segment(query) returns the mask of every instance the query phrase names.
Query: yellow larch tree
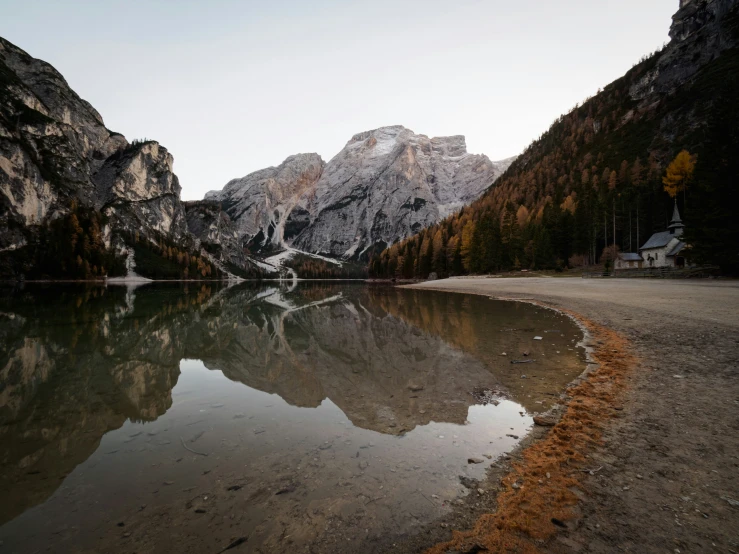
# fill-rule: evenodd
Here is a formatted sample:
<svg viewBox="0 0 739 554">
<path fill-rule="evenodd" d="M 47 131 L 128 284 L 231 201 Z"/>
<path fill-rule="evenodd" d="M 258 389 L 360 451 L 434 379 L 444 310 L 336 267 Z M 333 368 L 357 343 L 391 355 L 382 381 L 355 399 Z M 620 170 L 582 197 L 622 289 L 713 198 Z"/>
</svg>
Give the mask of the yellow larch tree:
<svg viewBox="0 0 739 554">
<path fill-rule="evenodd" d="M 686 150 L 682 150 L 669 165 L 665 175 L 662 180 L 665 192 L 669 194 L 671 198 L 676 198 L 679 192 L 684 191 L 691 180 L 694 172 L 697 159 L 697 156 L 692 155 Z"/>
</svg>

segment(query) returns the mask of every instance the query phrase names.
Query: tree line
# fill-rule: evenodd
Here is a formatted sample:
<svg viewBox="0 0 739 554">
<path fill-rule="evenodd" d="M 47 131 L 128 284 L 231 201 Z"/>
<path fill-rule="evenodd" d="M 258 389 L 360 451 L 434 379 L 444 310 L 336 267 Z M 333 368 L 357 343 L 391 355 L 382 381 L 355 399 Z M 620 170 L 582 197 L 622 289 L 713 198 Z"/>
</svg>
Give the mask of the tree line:
<svg viewBox="0 0 739 554">
<path fill-rule="evenodd" d="M 295 271 L 300 278 L 307 279 L 366 279 L 368 275 L 367 269 L 364 265 L 350 262 L 343 262 L 341 265 L 328 262 L 314 257 L 298 254 L 293 257 L 286 265 Z"/>
<path fill-rule="evenodd" d="M 369 262 L 370 276 L 381 278 L 427 278 L 433 272 L 440 277 L 521 269 L 563 269 L 609 262 L 618 251 L 637 252 L 653 232 L 666 230 L 676 200 L 687 226 L 685 236 L 691 247 L 689 254 L 695 262 L 715 264 L 727 272 L 739 272 L 738 219 L 732 215 L 737 198 L 739 170 L 737 166 L 739 115 L 735 100 L 739 95 L 736 77 L 739 66 L 739 55 L 731 50 L 720 57 L 674 97 L 662 99 L 655 105 L 644 107 L 631 97 L 630 87 L 654 68 L 658 53 L 645 60 L 600 93 L 557 120 L 546 133 L 533 142 L 500 179 L 480 199 L 437 224 L 374 255 Z"/>
</svg>

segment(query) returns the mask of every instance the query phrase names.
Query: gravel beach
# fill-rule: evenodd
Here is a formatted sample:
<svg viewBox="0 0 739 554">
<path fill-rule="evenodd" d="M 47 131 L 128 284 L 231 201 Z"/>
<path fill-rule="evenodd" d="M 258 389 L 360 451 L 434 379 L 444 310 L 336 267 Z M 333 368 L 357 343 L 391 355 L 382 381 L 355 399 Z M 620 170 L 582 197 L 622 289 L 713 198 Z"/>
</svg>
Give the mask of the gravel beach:
<svg viewBox="0 0 739 554">
<path fill-rule="evenodd" d="M 589 463 L 601 469 L 592 475 L 585 474 L 584 492 L 577 510 L 577 517 L 541 548 L 552 552 L 739 552 L 739 281 L 700 280 L 688 281 L 554 278 L 458 278 L 409 285 L 416 288 L 533 300 L 573 312 L 624 336 L 638 361 L 625 387 L 622 412 L 607 422 L 601 445 L 590 455 Z"/>
</svg>

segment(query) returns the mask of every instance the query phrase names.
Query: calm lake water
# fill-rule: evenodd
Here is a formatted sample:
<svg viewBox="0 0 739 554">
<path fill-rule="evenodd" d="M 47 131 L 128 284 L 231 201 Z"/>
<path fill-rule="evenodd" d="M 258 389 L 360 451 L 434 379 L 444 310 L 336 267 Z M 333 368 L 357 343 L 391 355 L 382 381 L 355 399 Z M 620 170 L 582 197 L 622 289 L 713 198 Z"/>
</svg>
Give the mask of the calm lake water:
<svg viewBox="0 0 739 554">
<path fill-rule="evenodd" d="M 522 303 L 494 301 L 484 297 L 353 284 L 306 282 L 297 286 L 243 284 L 227 288 L 216 285 L 148 285 L 137 288 L 26 285 L 23 289 L 0 288 L 0 548 L 5 552 L 218 552 L 242 537 L 246 542 L 233 551 L 378 552 L 451 510 L 454 501 L 470 493 L 468 479 L 482 479 L 489 464 L 516 446 L 532 426 L 532 414 L 551 408 L 568 382 L 585 368 L 579 328 L 561 314 Z M 468 458 L 481 458 L 485 463 L 469 464 Z"/>
</svg>

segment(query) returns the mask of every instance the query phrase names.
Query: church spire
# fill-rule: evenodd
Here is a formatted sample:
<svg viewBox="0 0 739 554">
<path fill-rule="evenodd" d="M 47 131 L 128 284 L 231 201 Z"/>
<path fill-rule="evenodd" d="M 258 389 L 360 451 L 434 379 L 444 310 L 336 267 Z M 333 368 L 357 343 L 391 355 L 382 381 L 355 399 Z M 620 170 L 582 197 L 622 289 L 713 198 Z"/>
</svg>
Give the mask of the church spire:
<svg viewBox="0 0 739 554">
<path fill-rule="evenodd" d="M 672 219 L 668 228 L 669 232 L 674 235 L 679 236 L 683 234 L 683 230 L 685 226 L 682 222 L 679 212 L 676 199 L 675 200 L 673 214 Z"/>
</svg>

